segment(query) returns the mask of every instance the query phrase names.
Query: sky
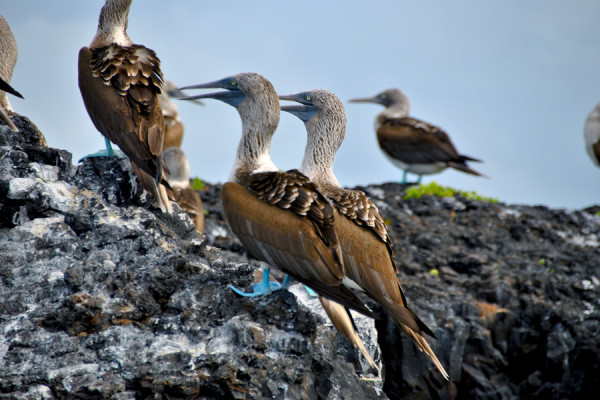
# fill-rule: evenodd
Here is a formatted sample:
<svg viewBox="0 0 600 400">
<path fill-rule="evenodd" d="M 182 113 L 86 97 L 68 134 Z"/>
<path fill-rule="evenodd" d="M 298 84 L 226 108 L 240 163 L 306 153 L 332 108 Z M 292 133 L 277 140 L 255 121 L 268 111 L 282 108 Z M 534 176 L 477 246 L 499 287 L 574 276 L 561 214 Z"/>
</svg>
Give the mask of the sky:
<svg viewBox="0 0 600 400">
<path fill-rule="evenodd" d="M 491 178 L 485 179 L 448 169 L 441 174 L 423 177 L 424 184 L 433 181 L 511 203 L 578 209 L 600 203 L 600 171 L 584 151 L 583 126 L 587 115 L 600 100 L 600 1 L 586 0 L 423 1 L 393 0 L 264 1 L 135 0 L 130 10 L 128 34 L 134 42 L 153 48 L 161 59 L 164 76 L 182 86 L 209 82 L 241 72 L 258 72 L 271 81 L 280 95 L 320 88 L 331 90 L 344 102 L 348 122 L 345 140 L 337 155 L 334 170 L 341 184 L 348 187 L 401 180 L 403 174 L 384 157 L 378 146 L 373 125 L 381 105 L 347 103 L 350 98 L 370 96 L 392 86 L 403 90 L 411 100 L 411 115 L 445 129 L 460 153 L 484 160 L 471 166 Z M 103 0 L 0 0 L 0 12 L 10 25 L 18 43 L 19 57 L 11 83 L 26 99 L 10 98 L 15 111 L 30 118 L 42 130 L 50 146 L 72 151 L 74 160 L 103 148 L 105 142 L 87 115 L 77 84 L 77 58 L 80 47 L 89 45 L 96 31 Z M 212 183 L 227 181 L 242 128 L 237 112 L 225 103 L 208 99 L 203 107 L 177 100 L 185 131 L 182 147 L 190 160 L 192 175 Z M 304 124 L 291 114 L 283 113 L 272 143 L 271 157 L 280 170 L 300 167 L 306 139 Z"/>
</svg>

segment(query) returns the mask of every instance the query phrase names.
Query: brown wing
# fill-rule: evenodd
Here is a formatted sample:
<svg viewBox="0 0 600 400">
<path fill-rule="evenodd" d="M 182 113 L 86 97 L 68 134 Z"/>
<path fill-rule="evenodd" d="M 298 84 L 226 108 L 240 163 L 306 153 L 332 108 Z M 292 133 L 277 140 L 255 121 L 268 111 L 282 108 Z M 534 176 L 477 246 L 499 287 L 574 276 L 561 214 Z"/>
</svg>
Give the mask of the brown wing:
<svg viewBox="0 0 600 400">
<path fill-rule="evenodd" d="M 433 333 L 408 306 L 394 269 L 395 265 L 388 248 L 387 244 L 375 235 L 365 235 L 364 229 L 348 218 L 336 218 L 336 226 L 344 256 L 344 263 L 346 275 L 364 289 L 365 293 L 382 305 L 389 315 L 401 329 L 407 335 L 412 339 L 416 346 L 425 352 L 444 376 L 447 377 L 447 373 L 428 344 L 424 336 L 425 334 L 435 337 Z"/>
<path fill-rule="evenodd" d="M 124 153 L 143 170 L 151 175 L 158 181 L 162 175 L 162 163 L 160 159 L 164 137 L 164 123 L 161 108 L 157 97 L 162 83 L 162 74 L 159 67 L 160 62 L 153 51 L 140 45 L 124 47 L 113 44 L 106 47 L 91 50 L 85 47 L 79 51 L 79 85 L 86 108 L 96 128 L 106 137 L 121 148 Z"/>
<path fill-rule="evenodd" d="M 289 274 L 299 281 L 309 286 L 320 294 L 337 302 L 367 315 L 373 315 L 354 294 L 341 283 L 344 273 L 339 246 L 335 232 L 327 223 L 330 214 L 333 222 L 333 210 L 324 197 L 314 190 L 311 183 L 295 180 L 293 176 L 278 177 L 279 172 L 258 174 L 251 182 L 253 188 L 249 190 L 236 183 L 228 182 L 222 186 L 222 201 L 226 217 L 233 231 L 253 258 L 264 261 Z M 267 183 L 269 175 L 273 180 L 271 184 Z M 257 198 L 257 191 L 265 200 Z M 281 184 L 292 181 L 289 185 Z"/>
<path fill-rule="evenodd" d="M 387 230 L 387 227 L 383 218 L 379 213 L 376 205 L 366 196 L 364 192 L 355 190 L 349 190 L 337 187 L 323 189 L 323 193 L 330 199 L 338 211 L 359 226 L 372 233 L 385 243 L 388 248 L 389 255 L 393 265 L 396 274 L 398 270 L 393 259 L 392 242 Z"/>
<path fill-rule="evenodd" d="M 422 121 L 408 117 L 403 118 L 388 118 L 383 120 L 377 132 L 378 140 L 381 148 L 392 157 L 404 162 L 411 164 L 421 163 L 424 164 L 438 162 L 450 162 L 479 161 L 479 160 L 459 154 L 453 144 L 450 138 L 446 132 L 438 127 Z"/>
<path fill-rule="evenodd" d="M 197 230 L 202 234 L 204 233 L 204 214 L 202 200 L 199 194 L 192 187 L 182 188 L 173 187 L 173 191 L 175 200 L 181 207 L 188 214 L 195 225 Z"/>
</svg>

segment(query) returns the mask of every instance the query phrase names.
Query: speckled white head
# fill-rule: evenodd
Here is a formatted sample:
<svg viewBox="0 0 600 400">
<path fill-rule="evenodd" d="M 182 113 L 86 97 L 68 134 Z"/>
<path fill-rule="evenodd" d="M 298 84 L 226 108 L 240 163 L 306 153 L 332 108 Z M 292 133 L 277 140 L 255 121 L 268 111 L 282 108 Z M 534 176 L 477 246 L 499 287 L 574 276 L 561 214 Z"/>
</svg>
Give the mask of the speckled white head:
<svg viewBox="0 0 600 400">
<path fill-rule="evenodd" d="M 307 143 L 300 171 L 307 175 L 311 180 L 318 184 L 328 184 L 340 186 L 333 172 L 333 166 L 336 153 L 341 145 L 345 136 L 346 126 L 346 117 L 343 104 L 335 94 L 327 90 L 321 89 L 316 89 L 304 92 L 289 96 L 281 96 L 282 99 L 296 101 L 304 106 L 285 106 L 281 109 L 297 116 L 304 121 L 307 132 Z"/>
</svg>

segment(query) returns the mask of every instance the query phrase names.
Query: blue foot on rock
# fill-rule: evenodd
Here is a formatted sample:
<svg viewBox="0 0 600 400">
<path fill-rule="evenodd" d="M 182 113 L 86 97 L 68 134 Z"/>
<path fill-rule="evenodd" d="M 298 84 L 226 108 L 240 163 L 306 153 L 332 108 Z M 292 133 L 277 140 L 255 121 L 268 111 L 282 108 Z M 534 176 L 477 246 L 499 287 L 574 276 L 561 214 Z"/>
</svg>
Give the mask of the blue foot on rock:
<svg viewBox="0 0 600 400">
<path fill-rule="evenodd" d="M 286 275 L 283 282 L 281 284 L 277 282 L 270 282 L 269 278 L 270 274 L 270 269 L 266 268 L 263 271 L 263 281 L 252 286 L 253 290 L 252 292 L 244 292 L 237 288 L 232 285 L 228 285 L 228 287 L 238 294 L 245 297 L 256 297 L 270 294 L 275 291 L 288 288 L 290 284 L 291 279 L 289 275 Z"/>
<path fill-rule="evenodd" d="M 401 182 L 399 183 L 402 185 L 406 184 L 407 182 L 407 172 L 405 169 L 403 172 L 403 177 Z"/>
<path fill-rule="evenodd" d="M 305 285 L 304 286 L 306 290 L 309 295 L 309 296 L 313 297 L 317 297 L 317 293 L 309 287 Z"/>
<path fill-rule="evenodd" d="M 107 139 L 105 137 L 106 149 L 98 151 L 98 152 L 87 155 L 78 160 L 80 161 L 79 162 L 87 158 L 98 157 L 116 157 L 121 158 L 128 157 L 120 150 L 116 150 L 115 152 L 112 148 L 111 142 Z"/>
</svg>

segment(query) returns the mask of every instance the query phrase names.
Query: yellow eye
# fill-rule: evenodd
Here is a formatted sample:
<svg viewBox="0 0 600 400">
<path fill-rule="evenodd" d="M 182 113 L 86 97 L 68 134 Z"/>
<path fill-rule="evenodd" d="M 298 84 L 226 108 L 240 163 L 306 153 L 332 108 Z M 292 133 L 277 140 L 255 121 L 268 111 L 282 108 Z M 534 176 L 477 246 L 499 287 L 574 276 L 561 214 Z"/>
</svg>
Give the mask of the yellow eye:
<svg viewBox="0 0 600 400">
<path fill-rule="evenodd" d="M 306 100 L 310 101 L 311 99 L 311 95 L 307 94 L 306 96 Z"/>
<path fill-rule="evenodd" d="M 231 83 L 232 86 L 235 86 L 237 84 L 236 80 L 232 80 Z"/>
</svg>

